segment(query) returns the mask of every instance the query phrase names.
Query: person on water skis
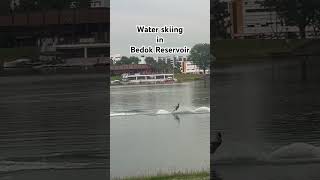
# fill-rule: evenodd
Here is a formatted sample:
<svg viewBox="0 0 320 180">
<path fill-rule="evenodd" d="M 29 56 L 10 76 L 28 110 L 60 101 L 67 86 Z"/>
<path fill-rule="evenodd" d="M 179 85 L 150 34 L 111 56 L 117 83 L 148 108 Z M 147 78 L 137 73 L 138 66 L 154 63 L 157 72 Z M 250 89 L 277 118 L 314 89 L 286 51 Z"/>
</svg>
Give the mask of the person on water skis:
<svg viewBox="0 0 320 180">
<path fill-rule="evenodd" d="M 210 154 L 214 154 L 219 147 L 222 143 L 222 136 L 221 132 L 218 132 L 216 135 L 216 141 L 210 143 Z"/>
<path fill-rule="evenodd" d="M 180 105 L 179 106 L 179 102 L 178 104 L 173 111 L 174 112 L 178 110 Z"/>
</svg>

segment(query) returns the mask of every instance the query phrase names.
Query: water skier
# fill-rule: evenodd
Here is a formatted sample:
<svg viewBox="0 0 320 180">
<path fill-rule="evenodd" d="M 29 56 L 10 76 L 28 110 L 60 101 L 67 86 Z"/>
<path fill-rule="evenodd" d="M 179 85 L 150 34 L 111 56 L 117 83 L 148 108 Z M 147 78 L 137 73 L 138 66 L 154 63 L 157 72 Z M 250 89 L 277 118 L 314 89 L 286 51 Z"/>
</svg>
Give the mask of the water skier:
<svg viewBox="0 0 320 180">
<path fill-rule="evenodd" d="M 179 106 L 179 102 L 178 104 L 173 111 L 174 112 L 178 110 L 180 105 Z"/>
<path fill-rule="evenodd" d="M 216 136 L 216 140 L 215 142 L 211 142 L 210 145 L 210 152 L 211 154 L 215 153 L 215 152 L 221 144 L 222 142 L 222 136 L 221 132 L 218 132 Z"/>
</svg>

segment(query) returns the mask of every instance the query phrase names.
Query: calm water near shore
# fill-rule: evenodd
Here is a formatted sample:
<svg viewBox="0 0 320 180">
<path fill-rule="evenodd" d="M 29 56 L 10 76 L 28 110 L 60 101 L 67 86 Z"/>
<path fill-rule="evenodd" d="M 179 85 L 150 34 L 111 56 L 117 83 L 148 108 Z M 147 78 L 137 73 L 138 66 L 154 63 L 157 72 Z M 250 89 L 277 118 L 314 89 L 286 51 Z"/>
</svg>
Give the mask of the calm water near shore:
<svg viewBox="0 0 320 180">
<path fill-rule="evenodd" d="M 192 170 L 194 171 L 199 170 L 208 169 L 210 164 L 209 157 L 210 107 L 209 88 L 210 84 L 203 81 L 193 82 L 170 85 L 150 86 L 125 86 L 111 87 L 111 177 L 135 176 L 153 174 L 161 172 L 166 172 Z M 178 102 L 180 106 L 177 112 L 171 113 Z"/>
<path fill-rule="evenodd" d="M 272 64 L 264 63 L 266 64 L 245 65 L 216 71 L 213 78 L 213 101 L 211 102 L 213 109 L 211 114 L 212 118 L 211 124 L 212 126 L 211 136 L 213 137 L 217 131 L 221 131 L 223 135 L 223 143 L 212 158 L 213 168 L 212 170 L 217 180 L 237 180 L 241 179 L 252 180 L 256 179 L 263 180 L 285 180 L 320 179 L 320 174 L 318 170 L 320 167 L 320 94 L 320 64 L 315 57 L 314 61 L 307 62 L 307 80 L 302 79 L 299 61 L 276 63 L 272 71 Z"/>
<path fill-rule="evenodd" d="M 94 74 L 72 75 L 31 76 L 16 76 L 0 77 L 0 176 L 4 175 L 14 179 L 14 172 L 25 170 L 32 170 L 33 177 L 39 170 L 54 169 L 90 169 L 95 168 L 107 170 L 108 150 L 108 138 L 107 133 L 108 123 L 106 115 L 108 114 L 108 95 L 107 76 L 102 74 Z M 106 178 L 106 173 L 100 173 L 101 178 Z M 45 173 L 41 173 L 41 177 L 45 177 Z M 17 177 L 21 178 L 21 174 L 17 173 Z M 67 179 L 72 179 L 74 177 L 64 177 Z M 54 171 L 49 173 L 54 176 Z"/>
</svg>

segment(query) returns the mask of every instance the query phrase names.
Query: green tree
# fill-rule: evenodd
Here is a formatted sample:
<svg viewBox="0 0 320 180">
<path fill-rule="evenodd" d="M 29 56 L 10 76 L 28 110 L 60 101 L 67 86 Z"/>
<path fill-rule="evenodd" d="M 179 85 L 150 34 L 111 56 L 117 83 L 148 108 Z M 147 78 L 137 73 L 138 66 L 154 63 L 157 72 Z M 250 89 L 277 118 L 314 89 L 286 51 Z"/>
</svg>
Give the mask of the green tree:
<svg viewBox="0 0 320 180">
<path fill-rule="evenodd" d="M 223 2 L 220 0 L 214 0 L 210 2 L 211 20 L 212 31 L 211 35 L 212 35 L 214 39 L 221 38 L 227 38 L 231 36 L 229 35 L 227 30 L 231 25 L 231 23 L 229 19 L 228 19 L 230 15 L 228 11 L 228 6 L 227 2 Z"/>
<path fill-rule="evenodd" d="M 146 63 L 147 64 L 151 66 L 153 70 L 154 69 L 157 73 L 171 73 L 173 70 L 173 68 L 171 64 L 167 64 L 164 60 L 161 60 L 157 62 L 153 57 L 146 57 L 145 61 Z"/>
<path fill-rule="evenodd" d="M 181 73 L 181 64 L 177 62 L 175 62 L 174 72 L 177 73 Z"/>
<path fill-rule="evenodd" d="M 153 65 L 157 63 L 155 59 L 152 57 L 146 57 L 145 60 L 146 64 L 151 65 Z"/>
<path fill-rule="evenodd" d="M 139 64 L 140 60 L 141 61 L 138 57 L 132 56 L 128 59 L 133 63 L 131 64 Z"/>
<path fill-rule="evenodd" d="M 133 64 L 138 64 L 140 61 L 140 59 L 136 57 L 132 56 L 129 58 L 125 56 L 122 56 L 119 62 L 118 60 L 116 63 L 118 65 Z"/>
<path fill-rule="evenodd" d="M 155 64 L 154 69 L 159 73 L 170 73 L 174 70 L 173 69 L 172 65 L 167 63 L 164 61 L 159 61 Z"/>
<path fill-rule="evenodd" d="M 264 0 L 264 1 L 260 3 L 265 7 L 277 12 L 277 13 L 280 17 L 284 21 L 286 25 L 295 26 L 297 26 L 299 29 L 300 38 L 305 38 L 306 36 L 306 27 L 312 23 L 315 20 L 316 16 L 316 12 L 319 10 L 320 6 L 320 1 L 318 0 Z"/>
<path fill-rule="evenodd" d="M 124 56 L 122 56 L 120 60 L 116 62 L 117 65 L 130 64 L 131 64 L 131 63 L 128 57 Z"/>
<path fill-rule="evenodd" d="M 316 14 L 314 19 L 312 23 L 313 28 L 315 36 L 319 37 L 320 35 L 320 8 L 316 10 Z"/>
<path fill-rule="evenodd" d="M 205 74 L 205 71 L 210 68 L 210 63 L 212 62 L 213 58 L 213 57 L 210 52 L 210 44 L 202 43 L 201 44 L 197 44 L 194 46 L 192 48 L 188 57 L 189 61 L 190 60 L 201 69 L 202 69 L 204 74 Z"/>
</svg>

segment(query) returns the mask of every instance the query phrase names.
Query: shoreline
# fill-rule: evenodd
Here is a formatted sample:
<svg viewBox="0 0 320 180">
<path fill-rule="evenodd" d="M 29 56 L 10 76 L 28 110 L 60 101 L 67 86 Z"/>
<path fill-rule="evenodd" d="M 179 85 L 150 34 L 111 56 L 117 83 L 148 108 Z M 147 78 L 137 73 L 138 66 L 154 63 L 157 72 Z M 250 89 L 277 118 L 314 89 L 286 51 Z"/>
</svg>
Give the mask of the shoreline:
<svg viewBox="0 0 320 180">
<path fill-rule="evenodd" d="M 29 179 L 36 180 L 44 180 L 42 179 L 50 180 L 78 180 L 99 179 L 105 179 L 109 176 L 107 168 L 105 169 L 99 168 L 95 168 L 97 169 L 54 169 L 32 170 L 24 170 L 13 172 L 3 173 L 2 175 L 0 172 L 0 179 L 21 180 Z"/>
<path fill-rule="evenodd" d="M 100 71 L 92 72 L 94 71 L 88 72 L 64 72 L 50 73 L 46 73 L 28 72 L 17 72 L 13 73 L 1 72 L 0 70 L 0 77 L 17 77 L 21 76 L 25 77 L 34 76 L 40 76 L 44 77 L 55 76 L 72 75 L 103 75 L 103 74 L 109 77 L 109 74 L 106 72 Z"/>
<path fill-rule="evenodd" d="M 205 81 L 209 79 L 210 79 L 210 74 L 202 75 L 204 74 L 175 74 L 175 79 L 176 77 L 177 81 L 173 83 L 162 83 L 156 84 L 152 83 L 148 84 L 113 84 L 110 83 L 110 86 L 130 86 L 149 86 L 154 85 L 152 86 L 159 85 L 172 85 L 185 83 L 190 82 L 199 81 L 204 80 Z M 121 80 L 121 76 L 110 76 L 110 82 L 116 80 Z"/>
<path fill-rule="evenodd" d="M 179 179 L 192 180 L 208 180 L 210 179 L 210 175 L 209 171 L 201 171 L 199 172 L 175 172 L 171 174 L 164 174 L 160 173 L 156 175 L 139 176 L 125 177 L 121 178 L 117 177 L 110 178 L 113 180 L 151 180 L 158 179 L 175 180 Z"/>
<path fill-rule="evenodd" d="M 317 49 L 320 45 L 319 40 L 303 40 L 299 39 L 279 40 L 263 40 L 246 39 L 242 40 L 217 40 L 211 48 L 213 53 L 217 60 L 212 63 L 216 66 L 220 66 L 240 64 L 247 64 L 265 62 L 276 62 L 284 60 L 299 59 L 303 58 L 306 56 L 318 56 L 320 55 L 317 51 Z"/>
</svg>

